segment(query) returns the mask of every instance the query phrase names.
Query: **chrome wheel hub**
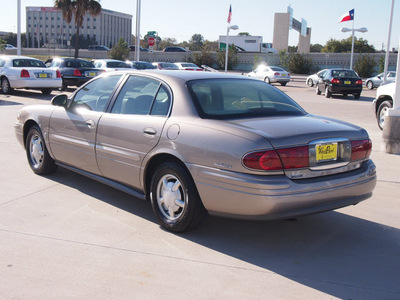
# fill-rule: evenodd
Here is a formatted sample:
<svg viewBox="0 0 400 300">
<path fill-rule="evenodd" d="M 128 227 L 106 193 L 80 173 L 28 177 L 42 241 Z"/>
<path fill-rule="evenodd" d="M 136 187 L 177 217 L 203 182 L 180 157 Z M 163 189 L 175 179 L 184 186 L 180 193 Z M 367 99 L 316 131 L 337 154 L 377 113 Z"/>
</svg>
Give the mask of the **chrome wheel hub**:
<svg viewBox="0 0 400 300">
<path fill-rule="evenodd" d="M 183 212 L 185 205 L 185 195 L 182 184 L 176 176 L 168 174 L 161 178 L 158 184 L 157 189 L 157 202 L 161 212 L 167 219 L 171 220 L 175 220 L 181 216 Z"/>
<path fill-rule="evenodd" d="M 383 128 L 385 121 L 386 114 L 385 114 L 388 110 L 387 106 L 386 108 L 385 106 L 380 112 L 379 118 L 379 122 L 382 128 Z"/>
<path fill-rule="evenodd" d="M 29 151 L 31 160 L 34 167 L 35 168 L 39 168 L 43 162 L 44 154 L 43 144 L 41 139 L 39 135 L 35 134 L 31 137 Z"/>
</svg>

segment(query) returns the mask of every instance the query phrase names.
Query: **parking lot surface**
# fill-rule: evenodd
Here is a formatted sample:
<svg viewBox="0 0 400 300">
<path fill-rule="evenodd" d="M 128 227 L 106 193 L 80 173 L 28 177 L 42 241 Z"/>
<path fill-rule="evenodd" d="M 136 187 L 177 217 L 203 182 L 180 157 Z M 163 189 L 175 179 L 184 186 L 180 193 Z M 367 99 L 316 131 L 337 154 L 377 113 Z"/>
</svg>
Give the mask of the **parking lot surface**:
<svg viewBox="0 0 400 300">
<path fill-rule="evenodd" d="M 381 152 L 381 132 L 377 126 L 371 103 L 376 91 L 364 90 L 359 100 L 335 96 L 329 99 L 315 94 L 315 89 L 305 86 L 305 77 L 296 77 L 284 87 L 276 86 L 294 99 L 310 113 L 331 117 L 354 123 L 367 129 L 373 142 L 372 158 L 377 166 L 378 182 L 373 197 L 357 205 L 330 212 L 289 220 L 262 222 L 225 219 L 210 216 L 197 230 L 182 234 L 175 234 L 162 230 L 154 217 L 150 204 L 119 191 L 61 168 L 54 174 L 47 176 L 37 176 L 30 170 L 24 151 L 15 138 L 13 125 L 17 111 L 26 104 L 48 104 L 57 91 L 48 96 L 34 91 L 18 91 L 11 95 L 0 95 L 0 161 L 2 168 L 0 175 L 0 273 L 0 294 L 2 299 L 189 299 L 303 299 L 400 299 L 400 156 Z"/>
</svg>

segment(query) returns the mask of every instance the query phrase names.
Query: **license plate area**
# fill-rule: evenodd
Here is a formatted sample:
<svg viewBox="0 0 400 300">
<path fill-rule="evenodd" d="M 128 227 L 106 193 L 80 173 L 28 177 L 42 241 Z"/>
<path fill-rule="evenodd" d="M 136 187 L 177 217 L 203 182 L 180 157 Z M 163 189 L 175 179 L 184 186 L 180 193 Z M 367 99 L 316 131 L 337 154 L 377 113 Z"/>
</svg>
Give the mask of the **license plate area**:
<svg viewBox="0 0 400 300">
<path fill-rule="evenodd" d="M 327 144 L 320 144 L 316 145 L 316 163 L 318 163 L 330 161 L 336 161 L 337 159 L 337 155 L 338 143 L 331 143 Z"/>
<path fill-rule="evenodd" d="M 311 170 L 321 170 L 330 169 L 347 165 L 350 161 L 351 157 L 351 144 L 349 140 L 345 138 L 327 138 L 310 142 L 309 147 L 309 161 Z"/>
<path fill-rule="evenodd" d="M 97 73 L 95 72 L 86 72 L 85 76 L 86 74 L 86 77 L 93 77 L 97 76 Z"/>
<path fill-rule="evenodd" d="M 349 85 L 351 84 L 351 81 L 346 80 L 345 82 L 344 80 L 344 84 Z"/>
<path fill-rule="evenodd" d="M 35 73 L 35 77 L 40 79 L 44 79 L 51 78 L 51 73 Z"/>
</svg>

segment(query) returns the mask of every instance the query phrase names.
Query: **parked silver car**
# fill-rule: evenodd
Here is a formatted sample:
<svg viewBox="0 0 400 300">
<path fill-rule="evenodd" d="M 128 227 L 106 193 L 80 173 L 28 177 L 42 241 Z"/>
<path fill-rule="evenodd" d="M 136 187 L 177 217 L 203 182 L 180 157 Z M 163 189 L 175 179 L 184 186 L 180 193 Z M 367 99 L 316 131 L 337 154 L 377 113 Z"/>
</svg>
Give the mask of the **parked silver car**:
<svg viewBox="0 0 400 300">
<path fill-rule="evenodd" d="M 53 98 L 51 105 L 26 106 L 19 111 L 15 125 L 18 141 L 25 147 L 29 165 L 35 173 L 43 174 L 55 171 L 57 166 L 62 166 L 134 195 L 138 198 L 150 200 L 155 214 L 161 225 L 170 231 L 179 232 L 192 229 L 202 222 L 207 213 L 247 219 L 276 219 L 316 213 L 356 204 L 370 197 L 376 183 L 375 166 L 369 158 L 372 145 L 366 131 L 355 125 L 309 114 L 283 92 L 264 82 L 241 76 L 209 72 L 139 71 L 132 70 L 107 73 L 93 79 L 69 96 L 61 94 Z"/>
<path fill-rule="evenodd" d="M 318 72 L 307 77 L 306 82 L 306 84 L 310 87 L 312 87 L 317 84 L 318 81 L 321 75 L 323 75 L 327 69 L 323 69 Z"/>
<path fill-rule="evenodd" d="M 367 88 L 371 90 L 378 87 L 382 84 L 384 75 L 384 73 L 381 73 L 373 77 L 371 77 L 365 80 L 365 84 Z M 396 76 L 396 72 L 392 71 L 391 71 L 387 73 L 387 83 L 390 83 L 395 81 Z"/>
<path fill-rule="evenodd" d="M 290 73 L 279 67 L 273 66 L 269 66 L 262 64 L 256 68 L 256 69 L 246 75 L 249 77 L 260 79 L 270 84 L 273 83 L 279 83 L 283 86 L 284 86 L 290 81 L 291 77 L 290 78 Z"/>
</svg>

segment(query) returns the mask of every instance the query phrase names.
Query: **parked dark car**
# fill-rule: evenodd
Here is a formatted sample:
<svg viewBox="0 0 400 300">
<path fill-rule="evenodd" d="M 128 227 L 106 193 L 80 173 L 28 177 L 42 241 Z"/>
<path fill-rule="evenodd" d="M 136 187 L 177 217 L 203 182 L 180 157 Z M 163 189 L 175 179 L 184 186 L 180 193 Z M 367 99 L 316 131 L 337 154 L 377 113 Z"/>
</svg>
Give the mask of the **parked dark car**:
<svg viewBox="0 0 400 300">
<path fill-rule="evenodd" d="M 143 48 L 144 47 L 139 47 L 140 51 L 149 52 L 149 49 Z M 135 51 L 135 45 L 130 45 L 129 47 L 130 51 Z"/>
<path fill-rule="evenodd" d="M 355 99 L 359 99 L 362 91 L 362 80 L 359 76 L 354 70 L 348 69 L 327 69 L 324 73 L 319 75 L 319 78 L 317 83 L 316 92 L 319 96 L 323 91 L 326 98 L 330 98 L 332 94 L 343 94 L 341 95 L 346 96 L 351 93 Z"/>
<path fill-rule="evenodd" d="M 152 64 L 152 63 L 144 61 L 126 61 L 127 64 L 131 66 L 132 69 L 142 70 L 149 69 L 157 69 L 157 67 Z"/>
<path fill-rule="evenodd" d="M 167 47 L 162 51 L 167 52 L 188 52 L 188 50 L 184 49 L 186 48 L 180 47 Z"/>
<path fill-rule="evenodd" d="M 62 78 L 62 84 L 60 90 L 65 90 L 69 86 L 79 86 L 88 81 L 99 74 L 104 72 L 103 70 L 96 68 L 92 62 L 83 59 L 67 58 L 55 58 L 51 60 L 51 64 L 48 60 L 46 63 L 50 63 L 49 67 L 60 71 Z"/>
<path fill-rule="evenodd" d="M 109 51 L 110 49 L 108 47 L 101 45 L 90 45 L 88 48 L 89 51 Z"/>
</svg>

